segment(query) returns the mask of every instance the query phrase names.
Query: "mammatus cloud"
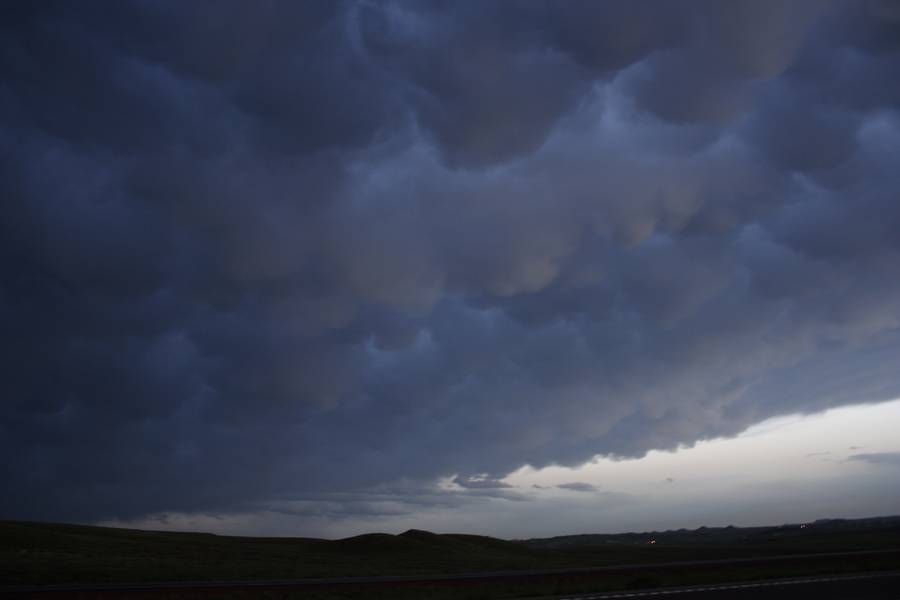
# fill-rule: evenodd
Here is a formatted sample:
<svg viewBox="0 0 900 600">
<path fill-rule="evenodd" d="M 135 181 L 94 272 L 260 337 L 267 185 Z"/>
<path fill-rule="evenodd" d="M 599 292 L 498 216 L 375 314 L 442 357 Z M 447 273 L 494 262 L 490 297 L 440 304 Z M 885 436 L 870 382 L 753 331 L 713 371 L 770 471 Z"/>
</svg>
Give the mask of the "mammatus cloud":
<svg viewBox="0 0 900 600">
<path fill-rule="evenodd" d="M 173 511 L 235 511 L 322 494 L 350 495 L 403 480 L 425 485 L 456 475 L 470 494 L 524 465 L 579 464 L 598 454 L 624 458 L 738 432 L 766 417 L 900 397 L 900 205 L 895 201 L 900 184 L 900 18 L 890 2 L 566 2 L 434 4 L 418 2 L 181 3 L 98 2 L 85 6 L 24 3 L 8 10 L 0 39 L 0 187 L 0 321 L 3 329 L 0 428 L 1 478 L 15 493 L 0 497 L 0 513 L 11 518 L 92 520 Z"/>
</svg>

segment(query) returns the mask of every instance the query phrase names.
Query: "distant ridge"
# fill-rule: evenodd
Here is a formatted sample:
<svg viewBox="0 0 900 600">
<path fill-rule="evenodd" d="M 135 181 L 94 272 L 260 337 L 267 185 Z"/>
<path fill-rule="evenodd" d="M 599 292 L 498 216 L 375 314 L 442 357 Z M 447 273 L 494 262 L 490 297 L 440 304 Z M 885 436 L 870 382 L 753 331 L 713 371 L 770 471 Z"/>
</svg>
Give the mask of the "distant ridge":
<svg viewBox="0 0 900 600">
<path fill-rule="evenodd" d="M 799 540 L 843 533 L 864 532 L 868 530 L 896 529 L 900 537 L 900 516 L 880 516 L 854 519 L 827 518 L 805 523 L 797 523 L 772 526 L 738 527 L 731 525 L 724 527 L 710 527 L 702 526 L 693 530 L 682 529 L 674 530 L 635 532 L 612 534 L 578 534 L 545 538 L 521 539 L 521 543 L 534 548 L 562 548 L 575 546 L 614 545 L 643 545 L 652 540 L 659 544 L 674 545 L 757 543 L 765 543 L 777 538 L 787 537 Z"/>
</svg>

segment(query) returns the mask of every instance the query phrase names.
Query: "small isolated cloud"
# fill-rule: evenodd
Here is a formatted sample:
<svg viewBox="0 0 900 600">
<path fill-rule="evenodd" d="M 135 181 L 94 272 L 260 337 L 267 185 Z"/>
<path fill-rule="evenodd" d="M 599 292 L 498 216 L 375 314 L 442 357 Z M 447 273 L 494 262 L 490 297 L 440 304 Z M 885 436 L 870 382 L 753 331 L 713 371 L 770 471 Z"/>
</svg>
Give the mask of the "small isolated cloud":
<svg viewBox="0 0 900 600">
<path fill-rule="evenodd" d="M 452 482 L 466 489 L 489 489 L 512 488 L 513 486 L 499 479 L 490 477 L 484 474 L 464 477 L 457 475 Z"/>
<path fill-rule="evenodd" d="M 886 452 L 884 453 L 870 453 L 858 454 L 850 456 L 848 460 L 865 462 L 876 465 L 883 465 L 887 466 L 900 467 L 900 452 Z"/>
<path fill-rule="evenodd" d="M 465 496 L 471 498 L 475 498 L 496 499 L 514 502 L 528 502 L 534 500 L 534 498 L 526 494 L 513 490 L 488 488 L 484 489 L 466 490 Z"/>
<path fill-rule="evenodd" d="M 557 485 L 556 487 L 562 489 L 580 492 L 594 492 L 598 489 L 593 485 L 589 483 L 583 482 L 570 482 Z"/>
<path fill-rule="evenodd" d="M 803 456 L 806 458 L 812 458 L 817 457 L 826 456 L 830 454 L 830 452 L 826 451 L 822 451 L 820 452 L 816 452 L 808 453 Z"/>
<path fill-rule="evenodd" d="M 853 451 L 862 449 L 865 447 L 861 446 L 858 446 L 854 445 L 848 447 L 849 450 L 853 450 Z"/>
<path fill-rule="evenodd" d="M 545 486 L 538 484 L 534 484 L 533 483 L 532 488 L 542 490 L 550 489 L 550 486 Z"/>
<path fill-rule="evenodd" d="M 665 480 L 666 483 L 674 483 L 675 481 L 675 479 L 671 477 L 667 477 Z"/>
</svg>

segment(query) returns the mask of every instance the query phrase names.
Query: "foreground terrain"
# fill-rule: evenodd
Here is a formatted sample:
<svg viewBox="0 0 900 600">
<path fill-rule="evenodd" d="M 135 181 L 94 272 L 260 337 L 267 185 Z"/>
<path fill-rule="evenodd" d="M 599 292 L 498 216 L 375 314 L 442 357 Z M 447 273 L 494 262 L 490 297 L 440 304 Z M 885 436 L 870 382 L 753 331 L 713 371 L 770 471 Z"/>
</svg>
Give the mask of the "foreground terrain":
<svg viewBox="0 0 900 600">
<path fill-rule="evenodd" d="M 215 590 L 215 597 L 254 598 L 417 598 L 485 598 L 645 588 L 765 579 L 774 577 L 900 569 L 900 517 L 857 520 L 834 520 L 774 527 L 720 528 L 606 535 L 587 535 L 516 541 L 461 534 L 440 534 L 411 530 L 399 535 L 370 534 L 339 540 L 231 537 L 196 533 L 157 532 L 57 524 L 0 522 L 0 591 L 12 592 L 14 586 L 67 586 L 71 595 L 85 585 L 136 582 L 170 582 L 168 588 L 117 590 L 116 598 L 128 594 L 186 598 L 198 597 Z M 250 590 L 231 583 L 240 581 L 269 582 Z M 214 589 L 173 582 L 210 582 L 222 582 Z"/>
</svg>

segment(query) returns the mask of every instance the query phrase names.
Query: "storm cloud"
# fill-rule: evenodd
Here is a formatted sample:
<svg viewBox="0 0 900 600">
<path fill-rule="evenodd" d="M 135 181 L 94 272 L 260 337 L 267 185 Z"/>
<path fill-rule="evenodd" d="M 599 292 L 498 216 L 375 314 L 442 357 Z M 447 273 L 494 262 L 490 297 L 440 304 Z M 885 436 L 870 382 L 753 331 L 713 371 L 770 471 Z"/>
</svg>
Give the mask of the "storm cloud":
<svg viewBox="0 0 900 600">
<path fill-rule="evenodd" d="M 404 481 L 423 487 L 449 477 L 465 490 L 503 488 L 502 477 L 524 465 L 579 465 L 595 456 L 630 457 L 740 432 L 763 418 L 900 397 L 900 11 L 892 1 L 686 2 L 359 2 L 25 3 L 8 6 L 0 37 L 0 317 L 3 376 L 0 380 L 0 438 L 3 517 L 86 521 L 171 512 L 237 511 L 324 494 L 348 511 L 381 487 Z"/>
</svg>

